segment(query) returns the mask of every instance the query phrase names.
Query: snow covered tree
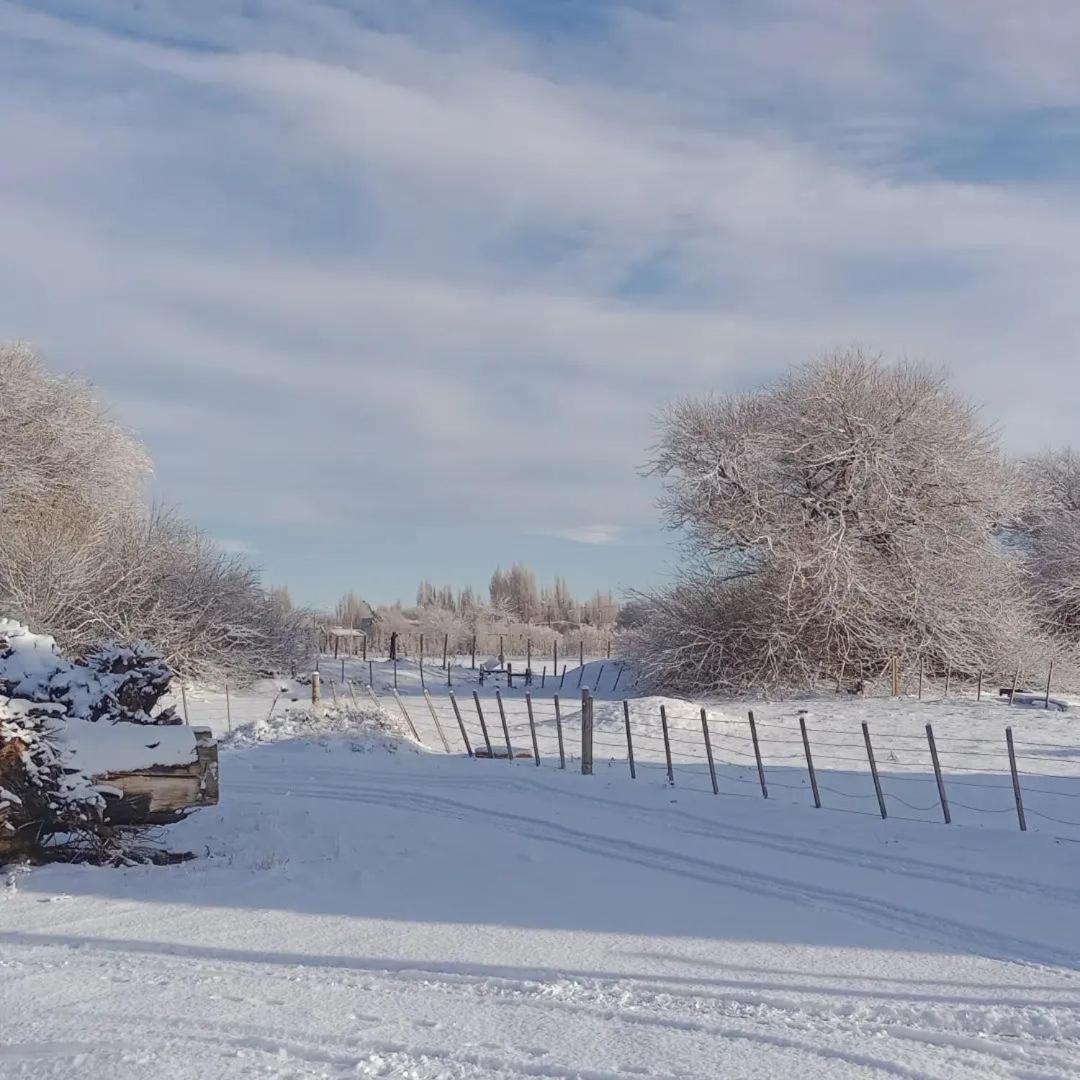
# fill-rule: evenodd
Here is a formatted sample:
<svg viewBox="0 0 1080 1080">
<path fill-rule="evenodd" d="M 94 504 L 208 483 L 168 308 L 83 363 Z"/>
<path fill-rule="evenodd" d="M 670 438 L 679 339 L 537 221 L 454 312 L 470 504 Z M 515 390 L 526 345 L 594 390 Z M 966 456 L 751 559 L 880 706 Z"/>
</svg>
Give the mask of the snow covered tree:
<svg viewBox="0 0 1080 1080">
<path fill-rule="evenodd" d="M 1080 454 L 1069 447 L 1030 458 L 1024 464 L 1024 470 L 1031 486 L 1031 502 L 1022 526 L 1036 606 L 1042 626 L 1057 639 L 1072 643 L 1080 643 Z"/>
<path fill-rule="evenodd" d="M 179 516 L 146 505 L 142 482 L 149 472 L 149 458 L 135 439 L 112 420 L 86 384 L 45 373 L 33 353 L 20 346 L 0 347 L 0 615 L 16 615 L 36 629 L 52 633 L 66 650 L 86 651 L 102 641 L 153 642 L 171 666 L 191 674 L 248 676 L 268 667 L 284 667 L 301 646 L 304 614 L 286 609 L 263 590 L 255 570 L 238 557 L 226 554 Z"/>
<path fill-rule="evenodd" d="M 912 669 L 920 657 L 930 668 L 966 673 L 1006 666 L 1030 628 L 1018 561 L 997 539 L 998 527 L 1016 511 L 1016 477 L 1001 455 L 996 434 L 980 422 L 976 408 L 952 393 L 941 374 L 908 363 L 891 367 L 859 351 L 848 351 L 803 367 L 758 393 L 684 401 L 668 408 L 652 471 L 664 478 L 663 507 L 669 526 L 684 532 L 690 558 L 675 586 L 649 597 L 646 615 L 628 633 L 638 661 L 651 683 L 699 692 L 731 687 L 810 681 L 825 674 L 855 679 L 876 674 L 891 655 Z"/>
</svg>

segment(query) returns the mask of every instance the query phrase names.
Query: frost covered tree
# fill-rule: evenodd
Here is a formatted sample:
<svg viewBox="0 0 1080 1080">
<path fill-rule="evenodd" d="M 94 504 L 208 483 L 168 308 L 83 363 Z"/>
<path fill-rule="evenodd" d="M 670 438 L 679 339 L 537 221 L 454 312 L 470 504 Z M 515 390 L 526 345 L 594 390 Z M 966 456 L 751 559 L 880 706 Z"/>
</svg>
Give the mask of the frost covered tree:
<svg viewBox="0 0 1080 1080">
<path fill-rule="evenodd" d="M 997 539 L 998 528 L 1014 513 L 1018 480 L 1000 452 L 997 434 L 980 420 L 977 409 L 950 390 L 942 374 L 911 364 L 888 365 L 859 351 L 845 351 L 805 366 L 757 393 L 682 401 L 666 411 L 652 470 L 664 480 L 662 506 L 668 524 L 686 537 L 689 559 L 674 586 L 650 596 L 627 634 L 643 673 L 652 684 L 699 692 L 747 685 L 768 686 L 842 676 L 851 682 L 877 674 L 891 655 L 911 670 L 920 658 L 930 668 L 962 673 L 1005 666 L 1030 627 L 1018 560 Z"/>
<path fill-rule="evenodd" d="M 86 384 L 46 373 L 33 353 L 22 346 L 0 346 L 0 615 L 18 616 L 37 630 L 53 634 L 64 648 L 82 652 L 105 640 L 155 643 L 169 664 L 190 674 L 251 674 L 268 667 L 283 667 L 301 646 L 303 613 L 287 610 L 262 589 L 255 571 L 238 557 L 223 552 L 196 529 L 172 513 L 146 505 L 143 483 L 150 470 L 149 457 L 133 436 L 114 421 Z"/>
<path fill-rule="evenodd" d="M 1030 483 L 1031 504 L 1023 523 L 1024 547 L 1027 554 L 1035 603 L 1041 624 L 1053 637 L 1072 643 L 1080 643 L 1080 454 L 1070 448 L 1064 448 L 1031 458 L 1024 462 L 1024 472 Z"/>
</svg>

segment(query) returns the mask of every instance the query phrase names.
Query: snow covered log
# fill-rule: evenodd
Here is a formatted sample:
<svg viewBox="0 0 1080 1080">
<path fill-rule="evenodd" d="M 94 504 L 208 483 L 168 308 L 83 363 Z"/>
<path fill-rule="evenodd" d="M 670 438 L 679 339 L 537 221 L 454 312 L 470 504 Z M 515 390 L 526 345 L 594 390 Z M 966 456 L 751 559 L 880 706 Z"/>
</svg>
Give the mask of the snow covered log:
<svg viewBox="0 0 1080 1080">
<path fill-rule="evenodd" d="M 190 734 L 192 741 L 190 760 L 165 764 L 153 763 L 134 768 L 113 768 L 91 773 L 94 784 L 106 797 L 104 820 L 111 824 L 165 824 L 179 820 L 189 812 L 218 802 L 218 748 L 208 728 L 180 728 L 177 733 Z"/>
</svg>

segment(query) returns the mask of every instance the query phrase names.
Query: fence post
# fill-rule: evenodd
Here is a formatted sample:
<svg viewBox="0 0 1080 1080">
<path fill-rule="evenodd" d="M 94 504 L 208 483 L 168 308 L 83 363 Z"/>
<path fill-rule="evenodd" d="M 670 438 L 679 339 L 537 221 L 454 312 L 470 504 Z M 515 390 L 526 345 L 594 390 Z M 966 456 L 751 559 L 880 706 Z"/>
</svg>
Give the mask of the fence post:
<svg viewBox="0 0 1080 1080">
<path fill-rule="evenodd" d="M 394 689 L 397 689 L 398 685 L 398 661 L 395 655 L 393 662 L 393 667 Z"/>
<path fill-rule="evenodd" d="M 313 705 L 319 704 L 320 698 L 320 675 L 318 671 L 314 671 L 311 676 L 311 701 Z M 186 703 L 185 705 L 185 716 L 186 714 Z"/>
<path fill-rule="evenodd" d="M 182 709 L 185 725 L 189 725 L 189 720 L 185 686 L 183 680 L 181 679 L 180 684 L 182 704 Z"/>
<path fill-rule="evenodd" d="M 423 746 L 423 742 L 401 698 L 395 688 L 393 695 L 402 713 L 405 718 L 413 736 Z"/>
<path fill-rule="evenodd" d="M 607 641 L 606 658 L 611 659 L 611 640 L 609 637 Z"/>
<path fill-rule="evenodd" d="M 951 661 L 947 666 L 946 677 L 943 697 L 948 697 L 951 683 Z"/>
<path fill-rule="evenodd" d="M 362 658 L 365 663 L 368 659 L 367 652 L 367 647 L 368 641 L 367 634 L 365 633 L 362 640 Z"/>
<path fill-rule="evenodd" d="M 1020 663 L 1018 663 L 1010 691 L 1009 698 L 1009 704 L 1013 706 L 1016 689 L 1017 691 L 1020 675 L 1021 667 Z"/>
<path fill-rule="evenodd" d="M 553 697 L 556 720 L 558 743 L 559 748 L 560 768 L 564 770 L 566 766 L 562 723 L 559 696 L 556 693 Z"/>
<path fill-rule="evenodd" d="M 584 643 L 582 638 L 579 642 L 579 666 L 584 667 Z"/>
<path fill-rule="evenodd" d="M 419 672 L 422 689 L 426 689 L 425 675 L 424 670 L 424 656 L 422 651 L 419 657 Z"/>
<path fill-rule="evenodd" d="M 582 690 L 581 703 L 581 775 L 592 775 L 593 771 L 593 701 L 588 688 Z"/>
<path fill-rule="evenodd" d="M 764 798 L 768 799 L 768 794 L 763 764 L 761 756 L 755 721 L 753 712 L 751 709 L 748 713 L 750 730 L 761 789 Z"/>
<path fill-rule="evenodd" d="M 714 795 L 718 795 L 718 787 L 709 731 L 706 710 L 703 706 L 700 711 L 705 746 L 712 787 Z"/>
<path fill-rule="evenodd" d="M 224 681 L 225 697 L 226 701 L 227 721 L 228 731 L 232 732 L 231 713 L 231 705 L 229 683 L 227 676 Z"/>
<path fill-rule="evenodd" d="M 487 751 L 488 756 L 492 758 L 494 757 L 493 749 L 478 695 L 475 689 L 472 693 Z"/>
<path fill-rule="evenodd" d="M 527 675 L 531 673 L 531 662 L 532 658 L 531 647 L 531 638 L 527 638 L 527 656 L 526 671 Z"/>
<path fill-rule="evenodd" d="M 507 752 L 508 759 L 511 764 L 513 763 L 513 754 L 505 711 L 500 691 L 496 689 L 495 693 L 501 720 Z"/>
<path fill-rule="evenodd" d="M 626 737 L 627 743 L 629 768 L 631 777 L 636 779 L 636 772 L 632 740 L 629 707 L 628 701 L 624 698 L 623 705 Z"/>
<path fill-rule="evenodd" d="M 945 823 L 951 823 L 951 817 L 937 750 L 931 724 L 927 723 L 926 730 L 937 786 Z"/>
<path fill-rule="evenodd" d="M 375 693 L 374 689 L 369 685 L 365 687 L 375 706 L 380 711 L 384 711 L 380 700 Z"/>
<path fill-rule="evenodd" d="M 476 665 L 476 636 L 474 633 L 471 637 L 471 669 L 475 671 Z"/>
<path fill-rule="evenodd" d="M 564 687 L 563 686 L 567 672 L 567 667 L 564 663 L 562 674 L 560 680 L 559 686 L 560 690 Z"/>
<path fill-rule="evenodd" d="M 457 722 L 462 739 L 469 757 L 472 758 L 474 755 L 463 721 L 459 707 L 454 694 L 450 691 L 449 696 Z"/>
<path fill-rule="evenodd" d="M 553 678 L 558 672 L 558 640 L 556 637 L 553 641 Z"/>
<path fill-rule="evenodd" d="M 437 731 L 446 753 L 450 754 L 450 748 L 430 695 L 425 689 L 423 694 Z"/>
<path fill-rule="evenodd" d="M 918 680 L 918 699 L 922 701 L 923 695 L 924 663 L 924 658 L 920 655 L 919 659 Z"/>
<path fill-rule="evenodd" d="M 1015 800 L 1020 830 L 1026 832 L 1026 824 L 1015 754 L 1012 727 L 1006 727 L 1006 739 Z"/>
<path fill-rule="evenodd" d="M 541 688 L 544 689 L 546 682 L 546 663 L 542 669 L 542 673 Z"/>
<path fill-rule="evenodd" d="M 802 738 L 811 784 L 815 808 L 821 808 L 821 802 L 813 763 L 805 718 L 805 710 L 799 710 L 799 720 Z"/>
<path fill-rule="evenodd" d="M 602 663 L 598 672 L 595 685 L 593 688 L 594 691 L 599 691 L 601 683 L 602 677 L 606 664 Z"/>
<path fill-rule="evenodd" d="M 536 731 L 532 703 L 531 693 L 526 691 L 526 702 L 535 762 L 538 768 L 540 764 L 540 759 Z"/>
<path fill-rule="evenodd" d="M 983 678 L 983 673 L 981 670 L 978 672 L 977 685 L 977 702 L 981 701 Z"/>
<path fill-rule="evenodd" d="M 1051 659 L 1049 663 L 1049 669 L 1047 678 L 1045 695 L 1044 700 L 1044 709 L 1049 709 L 1049 704 L 1051 683 L 1054 665 L 1054 661 Z"/>
<path fill-rule="evenodd" d="M 612 690 L 613 694 L 617 689 L 617 687 L 624 669 L 624 665 L 620 663 L 615 680 L 613 684 Z"/>
<path fill-rule="evenodd" d="M 668 781 L 671 786 L 674 786 L 674 781 L 673 768 L 666 711 L 665 707 L 662 703 L 660 706 L 660 712 L 662 724 L 662 730 L 665 752 Z"/>
<path fill-rule="evenodd" d="M 887 818 L 887 813 L 879 776 L 867 723 L 864 721 L 861 726 L 876 794 L 881 816 L 883 820 Z"/>
</svg>

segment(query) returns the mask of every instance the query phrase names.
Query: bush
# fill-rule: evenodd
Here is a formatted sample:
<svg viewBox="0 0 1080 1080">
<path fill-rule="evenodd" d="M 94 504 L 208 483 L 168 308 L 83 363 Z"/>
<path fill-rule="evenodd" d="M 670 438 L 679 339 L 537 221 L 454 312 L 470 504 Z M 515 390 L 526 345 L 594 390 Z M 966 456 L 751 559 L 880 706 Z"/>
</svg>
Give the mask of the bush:
<svg viewBox="0 0 1080 1080">
<path fill-rule="evenodd" d="M 997 535 L 1018 504 L 1019 481 L 1000 453 L 996 433 L 980 423 L 975 408 L 949 391 L 943 376 L 912 364 L 890 367 L 857 351 L 834 355 L 809 365 L 759 393 L 681 402 L 668 410 L 653 470 L 665 479 L 664 508 L 669 524 L 685 532 L 690 558 L 673 587 L 646 598 L 646 609 L 627 635 L 635 659 L 652 685 L 699 692 L 752 685 L 765 687 L 842 675 L 853 682 L 876 675 L 891 655 L 910 670 L 921 661 L 930 669 L 960 674 L 1006 668 L 1033 630 L 1020 559 L 1008 551 Z"/>
</svg>

